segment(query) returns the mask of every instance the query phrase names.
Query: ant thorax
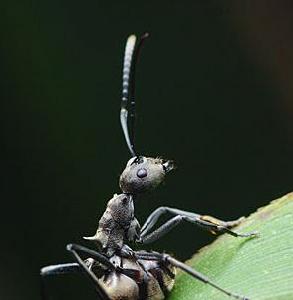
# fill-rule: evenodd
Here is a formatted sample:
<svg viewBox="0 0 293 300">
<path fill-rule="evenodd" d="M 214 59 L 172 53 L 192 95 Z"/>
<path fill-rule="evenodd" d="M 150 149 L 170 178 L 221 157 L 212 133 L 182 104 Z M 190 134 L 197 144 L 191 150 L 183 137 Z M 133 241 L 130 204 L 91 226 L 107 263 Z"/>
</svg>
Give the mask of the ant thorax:
<svg viewBox="0 0 293 300">
<path fill-rule="evenodd" d="M 84 237 L 85 239 L 90 240 L 95 242 L 102 253 L 109 257 L 113 255 L 117 251 L 121 250 L 126 241 L 135 241 L 139 238 L 140 232 L 140 226 L 138 222 L 134 216 L 134 210 L 133 199 L 132 195 L 128 194 L 114 194 L 113 198 L 108 201 L 107 207 L 104 213 L 99 221 L 99 225 L 95 235 L 91 237 Z"/>
<path fill-rule="evenodd" d="M 121 190 L 125 193 L 136 194 L 153 190 L 154 189 L 163 182 L 166 174 L 174 168 L 174 163 L 171 161 L 164 160 L 160 158 L 154 158 L 141 156 L 137 156 L 130 159 L 120 177 L 119 183 Z"/>
</svg>

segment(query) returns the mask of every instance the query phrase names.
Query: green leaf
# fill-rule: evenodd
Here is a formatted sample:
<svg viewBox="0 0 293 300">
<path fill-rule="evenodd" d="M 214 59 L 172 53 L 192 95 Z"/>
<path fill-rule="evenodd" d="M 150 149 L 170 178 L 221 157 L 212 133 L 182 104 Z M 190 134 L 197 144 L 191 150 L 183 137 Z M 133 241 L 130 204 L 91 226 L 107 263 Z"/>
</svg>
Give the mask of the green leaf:
<svg viewBox="0 0 293 300">
<path fill-rule="evenodd" d="M 186 263 L 210 278 L 209 279 L 226 289 L 235 293 L 246 296 L 250 299 L 264 300 L 288 300 L 293 299 L 293 192 L 279 199 L 274 201 L 267 206 L 259 209 L 243 221 L 240 225 L 235 228 L 235 231 L 242 232 L 259 231 L 259 237 L 247 239 L 248 238 L 236 238 L 226 234 L 222 235 L 210 245 L 203 248 Z M 232 299 L 214 288 L 197 280 L 180 271 L 176 277 L 175 286 L 168 299 L 173 300 L 187 300 Z"/>
</svg>

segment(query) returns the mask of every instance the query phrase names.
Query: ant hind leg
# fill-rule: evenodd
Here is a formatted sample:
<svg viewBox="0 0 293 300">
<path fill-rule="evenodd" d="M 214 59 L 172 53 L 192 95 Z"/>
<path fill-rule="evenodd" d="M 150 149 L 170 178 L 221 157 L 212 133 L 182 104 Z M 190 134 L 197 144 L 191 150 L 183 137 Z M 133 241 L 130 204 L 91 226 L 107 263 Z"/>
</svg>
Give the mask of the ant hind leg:
<svg viewBox="0 0 293 300">
<path fill-rule="evenodd" d="M 173 266 L 178 268 L 192 276 L 194 278 L 198 280 L 215 288 L 221 292 L 229 296 L 235 298 L 233 299 L 249 300 L 249 298 L 231 292 L 221 287 L 212 281 L 207 277 L 201 273 L 195 270 L 189 266 L 174 258 L 167 254 L 163 254 L 156 252 L 137 251 L 139 252 L 135 252 L 135 257 L 136 255 L 137 259 L 144 260 L 156 260 L 165 263 L 173 265 Z"/>
</svg>

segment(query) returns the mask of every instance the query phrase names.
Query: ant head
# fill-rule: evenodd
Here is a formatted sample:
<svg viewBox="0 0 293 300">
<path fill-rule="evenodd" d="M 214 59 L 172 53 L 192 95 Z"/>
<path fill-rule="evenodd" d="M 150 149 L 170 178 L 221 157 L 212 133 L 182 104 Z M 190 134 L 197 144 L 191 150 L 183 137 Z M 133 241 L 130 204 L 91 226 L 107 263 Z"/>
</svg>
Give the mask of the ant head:
<svg viewBox="0 0 293 300">
<path fill-rule="evenodd" d="M 158 186 L 164 179 L 166 174 L 173 169 L 174 169 L 174 165 L 173 161 L 164 160 L 159 158 L 154 158 L 141 156 L 137 156 L 130 159 L 120 177 L 119 185 L 123 192 L 126 193 L 135 194 L 150 191 Z"/>
</svg>

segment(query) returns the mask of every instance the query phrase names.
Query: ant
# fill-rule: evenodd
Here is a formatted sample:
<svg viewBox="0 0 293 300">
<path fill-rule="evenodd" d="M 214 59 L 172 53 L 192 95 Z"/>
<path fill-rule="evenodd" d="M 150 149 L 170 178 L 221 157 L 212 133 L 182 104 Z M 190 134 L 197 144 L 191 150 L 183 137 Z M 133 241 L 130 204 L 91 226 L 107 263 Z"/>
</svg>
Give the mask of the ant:
<svg viewBox="0 0 293 300">
<path fill-rule="evenodd" d="M 106 209 L 99 222 L 98 228 L 94 236 L 84 238 L 95 243 L 96 251 L 77 244 L 68 244 L 66 248 L 72 255 L 76 262 L 48 266 L 41 269 L 42 278 L 46 276 L 80 272 L 85 274 L 94 286 L 100 300 L 117 300 L 121 299 L 130 300 L 157 300 L 166 299 L 167 294 L 173 287 L 175 279 L 175 269 L 178 268 L 204 283 L 208 284 L 225 294 L 236 299 L 249 299 L 233 293 L 219 286 L 197 271 L 167 254 L 144 250 L 134 251 L 127 244 L 131 242 L 143 244 L 149 244 L 159 239 L 180 223 L 186 221 L 199 226 L 214 233 L 227 233 L 236 237 L 253 237 L 257 233 L 238 233 L 230 229 L 239 224 L 242 218 L 232 221 L 223 221 L 210 216 L 202 215 L 170 207 L 160 207 L 151 213 L 142 227 L 134 215 L 134 199 L 141 193 L 153 190 L 164 181 L 166 174 L 175 168 L 174 161 L 142 156 L 137 154 L 134 145 L 134 126 L 135 100 L 134 96 L 135 78 L 135 67 L 143 43 L 148 36 L 146 32 L 136 44 L 136 35 L 130 35 L 127 40 L 124 59 L 123 70 L 122 96 L 120 118 L 122 128 L 131 157 L 120 177 L 119 183 L 122 193 L 114 195 L 109 201 Z M 168 213 L 173 216 L 156 229 L 152 230 L 161 215 Z M 89 256 L 85 260 L 81 258 L 81 254 Z M 128 120 L 128 109 L 130 113 L 130 120 Z M 44 299 L 47 294 L 43 293 Z M 130 132 L 128 122 L 131 126 Z"/>
</svg>

